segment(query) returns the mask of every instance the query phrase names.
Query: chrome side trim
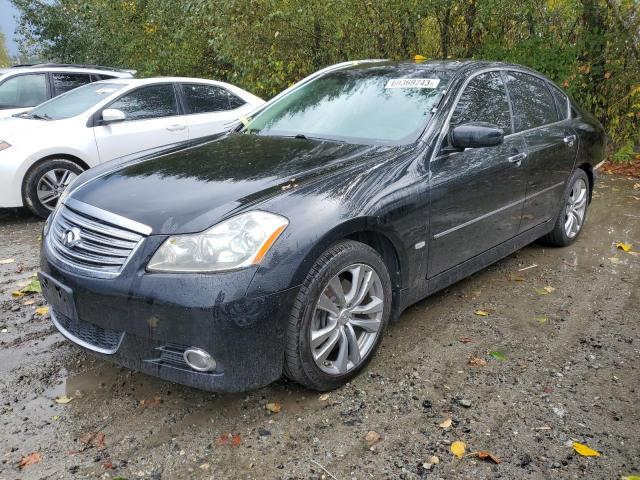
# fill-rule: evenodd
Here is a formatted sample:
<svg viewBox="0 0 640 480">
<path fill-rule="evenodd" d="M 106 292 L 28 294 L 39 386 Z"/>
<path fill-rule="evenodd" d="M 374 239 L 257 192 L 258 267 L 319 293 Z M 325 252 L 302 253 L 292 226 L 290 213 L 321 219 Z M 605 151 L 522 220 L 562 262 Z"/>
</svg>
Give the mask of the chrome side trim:
<svg viewBox="0 0 640 480">
<path fill-rule="evenodd" d="M 530 195 L 527 195 L 525 200 L 526 200 L 530 199 L 547 192 L 548 191 L 552 190 L 561 186 L 564 186 L 566 182 L 559 182 L 549 187 L 545 188 Z"/>
<path fill-rule="evenodd" d="M 121 227 L 146 236 L 150 235 L 153 232 L 151 227 L 141 223 L 101 209 L 69 197 L 64 200 L 63 204 L 73 209 L 90 216 Z"/>
<path fill-rule="evenodd" d="M 124 336 L 124 331 L 121 335 L 118 343 L 114 349 L 104 349 L 96 346 L 78 338 L 65 329 L 58 321 L 54 312 L 51 308 L 50 313 L 52 321 L 54 325 L 63 336 L 69 340 L 87 349 L 98 353 L 107 354 L 112 354 L 116 353 L 120 346 L 123 340 Z"/>
<path fill-rule="evenodd" d="M 510 203 L 490 212 L 484 214 L 461 224 L 439 233 L 434 235 L 432 239 L 438 239 L 456 231 L 471 225 L 487 218 L 495 214 L 508 209 L 516 206 L 524 202 L 526 200 L 522 199 L 515 202 Z"/>
</svg>

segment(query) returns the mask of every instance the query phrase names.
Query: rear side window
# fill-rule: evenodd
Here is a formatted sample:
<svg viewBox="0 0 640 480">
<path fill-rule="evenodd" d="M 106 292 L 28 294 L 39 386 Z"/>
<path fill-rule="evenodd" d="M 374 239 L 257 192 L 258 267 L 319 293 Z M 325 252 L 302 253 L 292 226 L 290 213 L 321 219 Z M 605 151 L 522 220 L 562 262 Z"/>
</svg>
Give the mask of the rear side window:
<svg viewBox="0 0 640 480">
<path fill-rule="evenodd" d="M 505 75 L 508 91 L 511 99 L 514 117 L 515 129 L 517 132 L 556 122 L 558 118 L 554 99 L 551 94 L 544 81 L 531 75 L 511 71 L 507 71 Z"/>
<path fill-rule="evenodd" d="M 55 72 L 51 74 L 53 80 L 54 90 L 56 96 L 67 92 L 71 90 L 91 82 L 91 76 L 88 74 Z"/>
<path fill-rule="evenodd" d="M 558 120 L 563 120 L 568 118 L 569 113 L 568 102 L 568 97 L 557 88 L 552 85 L 551 84 L 550 89 L 555 102 L 558 115 Z"/>
<path fill-rule="evenodd" d="M 193 84 L 182 84 L 182 88 L 187 105 L 188 112 L 194 114 L 233 110 L 244 103 L 239 98 L 231 94 L 225 89 L 221 87 L 213 85 Z"/>
<path fill-rule="evenodd" d="M 116 76 L 103 74 L 95 74 L 93 75 L 99 79 L 97 80 L 107 80 L 117 78 Z"/>
<path fill-rule="evenodd" d="M 177 102 L 172 84 L 162 84 L 142 87 L 124 95 L 106 108 L 119 109 L 126 114 L 126 120 L 136 120 L 157 118 L 173 116 L 178 114 Z"/>
<path fill-rule="evenodd" d="M 465 88 L 457 104 L 450 120 L 450 126 L 455 126 L 471 122 L 486 122 L 494 124 L 503 129 L 505 135 L 512 133 L 510 114 L 506 90 L 500 74 L 496 72 L 487 72 L 474 77 Z"/>
<path fill-rule="evenodd" d="M 22 108 L 35 106 L 47 100 L 47 76 L 44 74 L 29 74 L 13 76 L 4 81 L 0 86 L 0 108 L 8 109 L 9 108 Z"/>
</svg>

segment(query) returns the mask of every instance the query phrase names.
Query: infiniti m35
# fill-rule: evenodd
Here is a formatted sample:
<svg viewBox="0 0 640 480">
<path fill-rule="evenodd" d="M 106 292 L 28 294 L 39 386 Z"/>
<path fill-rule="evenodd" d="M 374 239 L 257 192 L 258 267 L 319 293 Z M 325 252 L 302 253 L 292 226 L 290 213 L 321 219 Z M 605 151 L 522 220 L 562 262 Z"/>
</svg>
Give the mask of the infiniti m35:
<svg viewBox="0 0 640 480">
<path fill-rule="evenodd" d="M 68 339 L 106 359 L 164 379 L 212 391 L 240 391 L 265 385 L 284 375 L 309 388 L 323 391 L 335 388 L 355 377 L 373 356 L 387 326 L 408 306 L 537 240 L 560 247 L 574 243 L 585 226 L 597 164 L 603 159 L 605 136 L 600 124 L 546 77 L 519 65 L 474 61 L 437 61 L 415 62 L 363 61 L 338 64 L 308 77 L 265 104 L 239 128 L 220 139 L 181 146 L 114 167 L 103 165 L 81 175 L 68 189 L 44 229 L 40 278 L 56 326 Z"/>
</svg>

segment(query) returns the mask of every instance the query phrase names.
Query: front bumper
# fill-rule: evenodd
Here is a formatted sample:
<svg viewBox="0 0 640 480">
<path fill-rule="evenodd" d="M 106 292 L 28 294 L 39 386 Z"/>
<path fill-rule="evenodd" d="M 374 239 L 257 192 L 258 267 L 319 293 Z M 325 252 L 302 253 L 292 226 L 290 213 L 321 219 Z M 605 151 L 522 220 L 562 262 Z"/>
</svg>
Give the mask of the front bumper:
<svg viewBox="0 0 640 480">
<path fill-rule="evenodd" d="M 286 324 L 298 287 L 255 298 L 245 297 L 255 271 L 251 269 L 212 274 L 167 274 L 147 273 L 141 266 L 157 246 L 150 236 L 146 245 L 133 255 L 124 271 L 116 278 L 93 278 L 61 268 L 57 259 L 51 258 L 45 241 L 41 253 L 41 272 L 71 290 L 76 318 L 71 319 L 52 309 L 53 322 L 63 335 L 99 357 L 133 369 L 174 382 L 210 391 L 242 391 L 267 385 L 281 376 L 284 353 Z M 218 364 L 214 372 L 204 373 L 193 370 L 182 360 L 182 351 L 189 347 L 198 347 L 210 353 Z M 112 338 L 118 341 L 114 353 L 107 353 L 102 342 Z"/>
</svg>

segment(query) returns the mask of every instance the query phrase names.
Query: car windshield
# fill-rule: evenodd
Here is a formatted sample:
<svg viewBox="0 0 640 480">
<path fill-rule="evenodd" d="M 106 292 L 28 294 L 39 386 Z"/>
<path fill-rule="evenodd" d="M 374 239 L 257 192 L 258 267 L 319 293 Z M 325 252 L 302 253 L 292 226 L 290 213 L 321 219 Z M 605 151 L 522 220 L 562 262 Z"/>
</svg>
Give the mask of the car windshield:
<svg viewBox="0 0 640 480">
<path fill-rule="evenodd" d="M 283 136 L 315 138 L 365 144 L 406 144 L 414 142 L 425 128 L 432 115 L 432 110 L 441 98 L 449 77 L 447 72 L 424 69 L 417 69 L 413 66 L 384 66 L 374 67 L 368 66 L 364 68 L 353 68 L 332 72 L 299 87 L 275 102 L 258 114 L 244 129 L 245 133 L 269 136 Z"/>
<path fill-rule="evenodd" d="M 113 94 L 115 92 L 125 87 L 125 84 L 113 83 L 93 83 L 82 86 L 50 100 L 22 115 L 23 117 L 50 120 L 56 120 L 70 118 L 82 113 Z"/>
</svg>

